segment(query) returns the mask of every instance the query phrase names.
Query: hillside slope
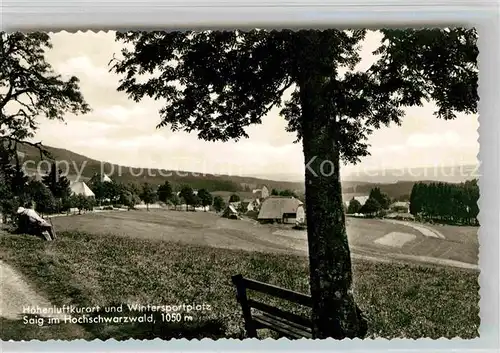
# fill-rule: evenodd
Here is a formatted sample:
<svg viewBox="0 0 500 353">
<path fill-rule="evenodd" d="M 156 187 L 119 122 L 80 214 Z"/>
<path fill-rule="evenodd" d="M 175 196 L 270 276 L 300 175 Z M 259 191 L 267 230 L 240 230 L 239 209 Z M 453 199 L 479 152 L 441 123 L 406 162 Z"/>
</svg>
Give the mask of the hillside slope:
<svg viewBox="0 0 500 353">
<path fill-rule="evenodd" d="M 103 172 L 115 180 L 124 183 L 142 183 L 147 182 L 157 185 L 161 184 L 166 180 L 176 185 L 188 184 L 195 188 L 206 188 L 210 191 L 216 190 L 229 191 L 238 191 L 243 190 L 250 191 L 262 185 L 266 185 L 270 189 L 274 188 L 279 189 L 304 190 L 304 184 L 299 182 L 287 182 L 250 177 L 230 175 L 199 174 L 195 172 L 137 168 L 109 163 L 92 159 L 80 154 L 64 149 L 46 146 L 45 148 L 58 163 L 60 169 L 72 179 L 77 175 L 81 175 L 81 179 L 86 180 L 98 173 Z M 31 145 L 24 144 L 17 146 L 25 166 L 26 171 L 30 174 L 47 172 L 50 163 L 42 162 L 39 150 Z"/>
<path fill-rule="evenodd" d="M 250 191 L 263 185 L 267 186 L 270 190 L 274 188 L 279 190 L 290 189 L 302 194 L 305 188 L 304 182 L 296 182 L 273 180 L 248 176 L 201 174 L 194 172 L 136 168 L 99 161 L 65 149 L 46 146 L 45 148 L 55 160 L 59 162 L 59 166 L 70 180 L 76 180 L 78 175 L 81 180 L 88 181 L 94 174 L 103 172 L 118 182 L 139 184 L 146 182 L 156 185 L 162 184 L 166 180 L 178 187 L 183 184 L 188 184 L 194 188 L 205 188 L 211 191 L 233 192 L 240 191 Z M 368 195 L 372 188 L 378 187 L 392 198 L 408 197 L 416 181 L 423 181 L 416 178 L 408 180 L 403 175 L 402 180 L 385 182 L 375 177 L 371 181 L 363 176 L 358 175 L 360 180 L 343 180 L 342 185 L 345 200 L 349 200 L 354 196 Z M 46 157 L 43 163 L 39 150 L 28 144 L 18 145 L 21 159 L 25 164 L 25 169 L 30 175 L 43 174 L 49 169 L 49 163 Z M 451 178 L 452 182 L 458 182 L 473 178 L 472 177 Z M 428 178 L 423 182 L 432 182 L 441 178 Z M 385 176 L 392 175 L 388 171 L 383 171 Z"/>
</svg>

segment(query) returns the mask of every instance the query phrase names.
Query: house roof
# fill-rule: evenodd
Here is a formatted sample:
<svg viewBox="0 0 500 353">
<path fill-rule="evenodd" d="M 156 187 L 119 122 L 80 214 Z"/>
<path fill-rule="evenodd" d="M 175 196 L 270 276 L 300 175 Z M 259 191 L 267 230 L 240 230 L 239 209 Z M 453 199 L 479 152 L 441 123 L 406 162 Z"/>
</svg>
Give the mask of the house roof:
<svg viewBox="0 0 500 353">
<path fill-rule="evenodd" d="M 281 219 L 284 213 L 296 213 L 299 206 L 304 205 L 301 201 L 293 197 L 274 197 L 274 196 L 266 199 L 262 204 L 258 217 L 258 219 Z"/>
<path fill-rule="evenodd" d="M 228 209 L 231 213 L 238 214 L 237 210 L 236 209 L 233 205 L 229 204 L 231 205 L 228 205 L 225 212 L 223 213 L 228 213 Z"/>
<path fill-rule="evenodd" d="M 362 206 L 365 204 L 369 197 L 370 196 L 354 196 L 353 198 L 359 202 Z M 352 199 L 352 197 L 346 200 L 345 199 L 345 204 L 348 205 L 349 205 L 349 203 Z"/>
<path fill-rule="evenodd" d="M 111 178 L 109 176 L 105 174 L 103 174 L 102 177 L 102 182 L 112 182 Z"/>
<path fill-rule="evenodd" d="M 399 201 L 397 202 L 395 202 L 390 205 L 392 207 L 409 207 L 410 202 Z"/>
<path fill-rule="evenodd" d="M 83 195 L 87 197 L 95 196 L 95 195 L 91 189 L 82 181 L 78 181 L 70 184 L 70 188 L 72 192 L 73 193 L 77 195 Z"/>
</svg>

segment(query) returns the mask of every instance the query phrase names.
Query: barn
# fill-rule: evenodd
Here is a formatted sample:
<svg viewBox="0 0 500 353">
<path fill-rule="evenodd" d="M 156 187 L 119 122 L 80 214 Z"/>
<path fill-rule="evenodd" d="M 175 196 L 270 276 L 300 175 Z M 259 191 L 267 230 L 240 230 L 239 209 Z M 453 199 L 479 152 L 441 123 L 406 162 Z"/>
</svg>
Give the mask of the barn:
<svg viewBox="0 0 500 353">
<path fill-rule="evenodd" d="M 263 202 L 258 216 L 258 220 L 263 223 L 268 222 L 275 222 L 287 224 L 303 223 L 305 220 L 305 212 L 303 203 L 299 200 L 293 197 L 283 197 L 271 196 Z"/>
</svg>

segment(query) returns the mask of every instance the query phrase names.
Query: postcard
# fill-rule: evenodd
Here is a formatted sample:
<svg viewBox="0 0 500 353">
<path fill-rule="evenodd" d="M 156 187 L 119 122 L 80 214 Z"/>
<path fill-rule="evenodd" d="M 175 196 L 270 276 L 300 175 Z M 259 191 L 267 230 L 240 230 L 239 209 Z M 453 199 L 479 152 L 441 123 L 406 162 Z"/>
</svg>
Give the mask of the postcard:
<svg viewBox="0 0 500 353">
<path fill-rule="evenodd" d="M 479 326 L 478 153 L 477 30 L 458 28 L 406 29 L 295 30 L 109 32 L 2 32 L 0 38 L 0 253 L 1 277 L 0 335 L 2 340 L 39 340 L 218 339 L 433 338 L 477 338 Z"/>
</svg>

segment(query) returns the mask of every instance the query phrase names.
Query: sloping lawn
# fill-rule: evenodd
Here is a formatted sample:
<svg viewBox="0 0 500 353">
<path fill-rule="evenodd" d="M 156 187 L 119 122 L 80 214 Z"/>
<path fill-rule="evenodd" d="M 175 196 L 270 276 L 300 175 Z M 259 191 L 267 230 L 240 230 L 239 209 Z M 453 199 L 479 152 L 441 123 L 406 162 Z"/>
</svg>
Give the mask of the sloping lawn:
<svg viewBox="0 0 500 353">
<path fill-rule="evenodd" d="M 100 306 L 100 307 L 125 305 L 122 313 L 100 313 L 104 316 L 141 316 L 145 313 L 128 310 L 126 304 L 136 303 L 144 305 L 186 305 L 199 306 L 200 310 L 183 311 L 184 319 L 176 323 L 162 321 L 160 313 L 147 311 L 156 321 L 152 323 L 113 323 L 83 324 L 82 338 L 148 339 L 153 338 L 203 338 L 244 337 L 243 321 L 230 278 L 239 272 L 245 276 L 298 291 L 308 293 L 308 259 L 299 256 L 240 251 L 110 235 L 96 235 L 74 232 L 61 232 L 56 242 L 43 242 L 30 236 L 0 235 L 0 258 L 15 268 L 55 305 Z M 479 320 L 479 297 L 478 272 L 453 268 L 379 263 L 354 261 L 355 293 L 358 302 L 370 321 L 370 336 L 390 338 L 452 337 L 472 338 L 478 336 Z M 2 339 L 22 339 L 34 333 L 26 327 L 3 319 Z M 40 339 L 64 339 L 66 330 L 58 329 Z M 305 309 L 288 307 L 297 312 Z M 266 331 L 260 337 L 270 336 Z"/>
</svg>

